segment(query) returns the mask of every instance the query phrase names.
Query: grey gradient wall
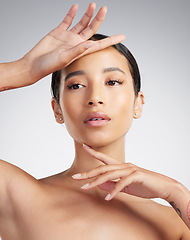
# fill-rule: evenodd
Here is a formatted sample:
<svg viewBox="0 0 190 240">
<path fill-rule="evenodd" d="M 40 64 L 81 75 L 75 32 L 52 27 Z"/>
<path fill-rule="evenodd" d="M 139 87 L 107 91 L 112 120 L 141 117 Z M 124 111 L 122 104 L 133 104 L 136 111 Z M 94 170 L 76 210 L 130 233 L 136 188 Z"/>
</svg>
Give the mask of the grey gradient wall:
<svg viewBox="0 0 190 240">
<path fill-rule="evenodd" d="M 176 0 L 120 0 L 114 1 L 102 0 L 97 2 L 97 10 L 100 6 L 107 5 L 108 9 L 106 19 L 98 31 L 110 35 L 121 33 L 127 35 L 124 43 L 132 52 L 136 58 L 140 68 L 142 77 L 142 89 L 145 95 L 145 102 L 143 116 L 138 120 L 134 120 L 132 128 L 126 136 L 126 160 L 145 168 L 165 174 L 181 182 L 190 189 L 190 180 L 189 176 L 190 168 L 189 146 L 190 126 L 190 96 L 189 92 L 190 86 L 189 68 L 190 42 L 190 0 Z M 18 166 L 37 178 L 39 178 L 65 170 L 70 166 L 74 157 L 74 148 L 72 139 L 68 134 L 66 128 L 55 122 L 51 107 L 50 82 L 52 77 L 48 76 L 32 86 L 0 93 L 0 158 Z M 0 62 L 6 62 L 15 60 L 21 57 L 28 51 L 45 35 L 60 23 L 71 5 L 76 2 L 80 5 L 75 22 L 80 19 L 90 1 L 86 0 L 70 1 L 62 0 L 24 0 L 1 0 L 0 5 Z"/>
</svg>

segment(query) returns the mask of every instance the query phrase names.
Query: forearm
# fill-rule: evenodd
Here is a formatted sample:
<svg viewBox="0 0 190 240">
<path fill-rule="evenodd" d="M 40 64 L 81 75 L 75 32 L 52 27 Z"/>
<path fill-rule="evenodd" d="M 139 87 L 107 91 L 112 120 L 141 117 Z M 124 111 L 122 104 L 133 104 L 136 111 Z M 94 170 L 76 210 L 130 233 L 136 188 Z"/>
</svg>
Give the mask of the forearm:
<svg viewBox="0 0 190 240">
<path fill-rule="evenodd" d="M 169 204 L 175 209 L 178 214 L 183 220 L 190 229 L 190 191 L 181 184 L 180 183 L 176 183 L 176 184 L 173 188 L 173 190 L 169 197 L 166 199 Z"/>
<path fill-rule="evenodd" d="M 35 82 L 35 80 L 31 81 L 32 76 L 31 76 L 30 72 L 30 68 L 28 63 L 27 63 L 23 58 L 13 62 L 3 63 L 0 64 L 0 77 L 1 75 L 0 82 L 0 91 L 22 87 L 32 84 L 32 82 Z"/>
</svg>

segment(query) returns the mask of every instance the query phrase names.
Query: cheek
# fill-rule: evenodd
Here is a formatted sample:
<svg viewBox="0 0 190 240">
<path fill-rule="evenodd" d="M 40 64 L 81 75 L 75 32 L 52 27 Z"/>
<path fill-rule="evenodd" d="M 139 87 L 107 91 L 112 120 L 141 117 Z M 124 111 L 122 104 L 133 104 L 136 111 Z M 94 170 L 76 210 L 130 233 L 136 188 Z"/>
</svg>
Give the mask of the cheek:
<svg viewBox="0 0 190 240">
<path fill-rule="evenodd" d="M 65 125 L 70 135 L 75 139 L 77 138 L 75 137 L 80 135 L 78 131 L 78 130 L 80 131 L 81 126 L 80 126 L 82 119 L 82 112 L 83 108 L 82 99 L 78 96 L 75 94 L 71 96 L 71 94 L 67 94 L 66 92 L 65 96 L 63 93 L 63 96 L 61 100 L 62 106 L 62 110 L 65 122 Z"/>
<path fill-rule="evenodd" d="M 63 114 L 65 122 L 66 123 L 71 123 L 76 117 L 78 110 L 79 112 L 78 103 L 79 99 L 76 99 L 76 97 L 68 96 L 70 95 L 65 94 L 62 99 L 62 106 Z"/>
<path fill-rule="evenodd" d="M 133 119 L 134 109 L 134 93 L 129 91 L 126 91 L 122 93 L 124 94 L 118 94 L 118 96 L 113 100 L 112 109 L 113 117 L 114 115 L 117 121 L 116 128 L 115 130 L 117 131 L 119 130 L 124 133 L 128 132 L 129 129 L 131 125 Z"/>
<path fill-rule="evenodd" d="M 113 105 L 115 109 L 115 111 L 118 111 L 118 113 L 124 116 L 133 116 L 134 100 L 134 93 L 131 91 L 122 91 L 113 98 Z"/>
</svg>

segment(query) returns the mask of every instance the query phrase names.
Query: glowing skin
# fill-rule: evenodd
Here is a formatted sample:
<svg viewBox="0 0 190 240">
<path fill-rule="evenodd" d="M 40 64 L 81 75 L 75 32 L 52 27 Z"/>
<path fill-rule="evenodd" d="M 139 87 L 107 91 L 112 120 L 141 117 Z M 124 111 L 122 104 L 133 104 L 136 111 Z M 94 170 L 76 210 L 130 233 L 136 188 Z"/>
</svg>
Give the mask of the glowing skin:
<svg viewBox="0 0 190 240">
<path fill-rule="evenodd" d="M 77 61 L 68 67 L 65 72 L 67 76 L 69 73 L 82 70 L 85 74 L 76 76 L 69 78 L 64 84 L 64 79 L 63 81 L 64 87 L 61 88 L 61 93 L 60 102 L 66 126 L 70 134 L 74 140 L 81 144 L 84 142 L 91 146 L 96 147 L 109 144 L 111 142 L 116 141 L 125 135 L 128 131 L 131 125 L 134 113 L 134 101 L 135 97 L 133 88 L 132 79 L 124 56 L 120 55 L 115 49 L 109 48 L 109 49 L 87 56 Z M 88 113 L 93 111 L 100 111 L 105 113 L 112 119 L 103 127 L 98 129 L 96 128 L 88 128 L 84 121 Z M 112 67 L 116 67 L 122 70 L 124 74 L 118 71 L 103 72 L 104 70 Z M 80 88 L 75 90 L 69 89 L 66 87 L 80 82 Z M 109 80 L 118 80 L 122 82 L 122 84 L 115 83 L 115 86 L 108 85 Z M 89 102 L 93 102 L 93 105 L 89 105 Z M 98 101 L 104 102 L 101 105 Z"/>
<path fill-rule="evenodd" d="M 124 39 L 121 35 L 96 42 L 94 46 L 86 51 L 86 40 L 95 33 L 103 20 L 107 9 L 102 7 L 92 22 L 91 19 L 96 6 L 92 2 L 78 24 L 74 26 L 71 30 L 67 31 L 76 13 L 78 6 L 73 5 L 61 24 L 38 43 L 23 59 L 9 63 L 0 64 L 1 79 L 0 84 L 0 91 L 30 85 L 52 72 L 73 62 L 73 64 L 66 68 L 63 76 L 63 80 L 67 75 L 67 82 L 62 81 L 60 96 L 60 105 L 53 99 L 52 104 L 57 122 L 61 123 L 65 121 L 68 129 L 74 140 L 76 154 L 74 162 L 70 169 L 60 173 L 37 180 L 29 174 L 17 167 L 0 159 L 0 235 L 3 240 L 43 240 L 54 239 L 58 240 L 79 239 L 81 235 L 83 240 L 91 239 L 106 240 L 146 239 L 156 240 L 160 239 L 185 240 L 190 239 L 188 229 L 172 208 L 166 207 L 144 198 L 149 197 L 152 192 L 158 193 L 158 197 L 163 197 L 164 189 L 170 190 L 168 202 L 174 202 L 174 208 L 181 211 L 183 219 L 189 227 L 189 191 L 175 182 L 165 187 L 171 180 L 160 175 L 127 163 L 123 163 L 125 159 L 124 144 L 124 135 L 128 132 L 133 118 L 140 118 L 144 98 L 141 92 L 135 100 L 132 82 L 126 59 L 112 48 L 86 56 L 74 62 L 82 54 L 86 54 L 116 43 Z M 125 177 L 125 184 L 128 185 L 126 175 L 133 166 L 137 175 L 133 175 L 133 181 L 135 176 L 140 176 L 133 185 L 133 196 L 127 190 L 126 194 L 120 192 L 110 201 L 103 200 L 110 189 L 100 189 L 99 184 L 103 183 L 115 175 L 120 178 L 118 184 Z M 112 119 L 104 124 L 95 121 L 88 124 L 84 122 L 88 114 L 93 111 L 102 111 Z M 70 176 L 83 171 L 92 170 L 90 180 L 95 177 L 94 186 L 87 190 L 81 189 L 82 185 L 86 184 L 89 173 L 86 179 L 75 180 Z M 72 81 L 79 81 L 80 85 L 75 85 L 76 90 L 69 90 L 67 83 L 71 86 Z M 82 148 L 83 141 L 94 148 Z M 63 145 L 63 161 L 67 161 L 64 152 Z M 94 169 L 104 162 L 107 165 Z M 99 117 L 92 114 L 90 117 Z M 119 83 L 113 82 L 118 79 Z M 109 182 L 107 187 L 111 186 Z"/>
<path fill-rule="evenodd" d="M 58 116 L 64 117 L 63 118 L 68 131 L 74 140 L 75 144 L 76 154 L 75 160 L 70 171 L 72 171 L 73 166 L 77 165 L 76 171 L 92 168 L 102 164 L 95 160 L 89 162 L 89 157 L 82 148 L 82 144 L 85 143 L 96 149 L 114 157 L 123 163 L 125 160 L 125 153 L 124 146 L 125 134 L 129 131 L 133 118 L 139 118 L 141 114 L 144 96 L 140 91 L 138 97 L 135 97 L 132 77 L 129 70 L 128 63 L 125 57 L 112 47 L 106 49 L 83 57 L 69 65 L 63 72 L 62 81 L 60 88 L 60 107 L 54 100 L 52 103 L 56 118 L 59 123 L 63 123 Z M 90 112 L 100 112 L 98 111 L 106 113 L 105 114 L 112 119 L 102 126 L 98 127 L 94 127 L 87 125 L 84 121 L 87 116 Z M 133 116 L 136 111 L 137 115 Z"/>
</svg>

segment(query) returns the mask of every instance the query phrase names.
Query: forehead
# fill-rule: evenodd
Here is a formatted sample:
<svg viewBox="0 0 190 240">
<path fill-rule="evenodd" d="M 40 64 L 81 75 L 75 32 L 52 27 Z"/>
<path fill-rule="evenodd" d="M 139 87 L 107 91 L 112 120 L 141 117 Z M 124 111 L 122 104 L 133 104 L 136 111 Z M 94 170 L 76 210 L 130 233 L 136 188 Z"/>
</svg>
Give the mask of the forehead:
<svg viewBox="0 0 190 240">
<path fill-rule="evenodd" d="M 122 70 L 127 73 L 127 72 L 131 72 L 129 70 L 129 64 L 127 60 L 124 55 L 123 55 L 114 48 L 110 47 L 103 50 L 93 53 L 89 54 L 78 59 L 66 67 L 63 71 L 64 75 L 68 75 L 70 73 L 74 71 L 79 71 L 83 70 L 84 72 L 88 74 L 93 73 L 98 71 L 102 72 L 102 69 L 111 68 L 112 67 L 118 68 Z"/>
</svg>

